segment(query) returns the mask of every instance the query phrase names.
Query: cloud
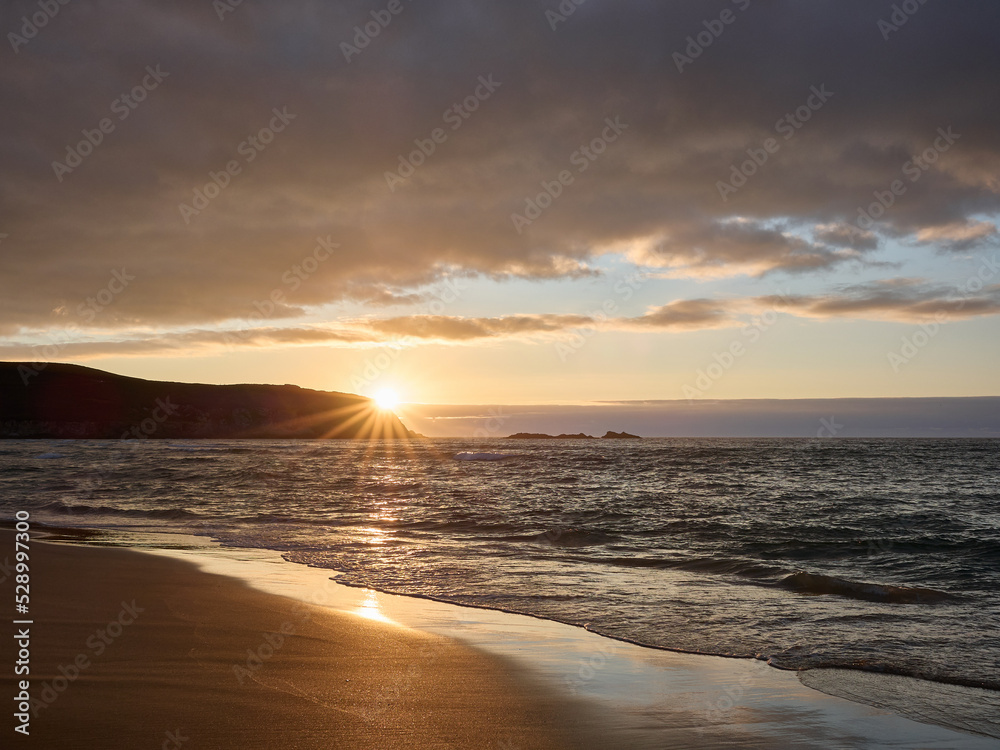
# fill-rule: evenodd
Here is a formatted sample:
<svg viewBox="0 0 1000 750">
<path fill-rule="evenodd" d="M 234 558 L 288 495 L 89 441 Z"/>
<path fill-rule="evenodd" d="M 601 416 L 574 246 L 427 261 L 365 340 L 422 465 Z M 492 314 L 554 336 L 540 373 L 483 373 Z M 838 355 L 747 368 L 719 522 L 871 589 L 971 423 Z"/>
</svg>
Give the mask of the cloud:
<svg viewBox="0 0 1000 750">
<path fill-rule="evenodd" d="M 409 293 L 399 289 L 395 289 L 382 284 L 373 284 L 369 285 L 358 285 L 345 294 L 345 298 L 374 307 L 408 306 L 422 303 L 427 301 L 427 295 L 420 293 Z"/>
<path fill-rule="evenodd" d="M 879 236 L 873 232 L 848 224 L 826 224 L 813 227 L 813 235 L 817 241 L 839 247 L 851 248 L 857 250 L 873 250 L 879 247 Z"/>
<path fill-rule="evenodd" d="M 677 227 L 672 234 L 651 243 L 646 241 L 628 253 L 628 258 L 639 265 L 670 269 L 669 277 L 691 276 L 707 278 L 745 274 L 760 277 L 774 272 L 803 273 L 830 269 L 847 261 L 861 259 L 861 253 L 852 249 L 834 248 L 818 243 L 811 243 L 781 228 L 770 227 L 745 219 Z M 870 249 L 864 242 L 859 247 Z"/>
<path fill-rule="evenodd" d="M 729 308 L 732 303 L 703 299 L 679 300 L 654 308 L 640 317 L 619 321 L 619 325 L 630 328 L 684 331 L 685 330 L 702 330 L 736 325 L 740 322 Z"/>
<path fill-rule="evenodd" d="M 362 325 L 375 332 L 390 337 L 446 341 L 467 341 L 475 339 L 521 337 L 532 334 L 561 332 L 572 328 L 595 325 L 593 317 L 578 315 L 522 315 L 493 318 L 469 318 L 439 315 L 417 315 L 368 321 Z"/>
<path fill-rule="evenodd" d="M 964 251 L 983 245 L 985 241 L 997 237 L 997 226 L 992 222 L 967 220 L 921 229 L 916 235 L 917 242 L 923 244 L 932 244 L 949 251 Z"/>
<path fill-rule="evenodd" d="M 10 341 L 0 345 L 0 360 L 55 361 L 83 360 L 113 356 L 145 356 L 149 355 L 196 356 L 248 348 L 267 348 L 326 344 L 341 345 L 360 345 L 376 343 L 379 339 L 363 332 L 312 327 L 288 328 L 247 327 L 226 330 L 193 330 L 138 334 L 100 339 L 81 337 L 77 332 L 64 329 L 54 329 L 35 336 L 33 340 Z"/>
<path fill-rule="evenodd" d="M 289 319 L 347 300 L 377 307 L 425 300 L 426 288 L 451 275 L 538 279 L 587 277 L 605 248 L 653 237 L 632 261 L 694 278 L 789 273 L 801 279 L 867 261 L 882 236 L 912 239 L 951 251 L 987 238 L 977 220 L 1000 211 L 1000 100 L 993 95 L 1000 72 L 991 32 L 1000 21 L 1000 6 L 990 3 L 928 4 L 887 42 L 877 28 L 886 7 L 862 1 L 753 3 L 681 74 L 672 60 L 710 14 L 701 1 L 588 3 L 553 32 L 540 5 L 524 0 L 468 8 L 435 0 L 408 5 L 360 54 L 347 61 L 341 47 L 370 16 L 371 4 L 360 0 L 243 4 L 221 22 L 210 2 L 139 0 L 126 4 L 70 4 L 0 68 L 0 161 L 0 233 L 5 234 L 0 281 L 0 332 L 57 326 L 103 290 L 113 270 L 127 268 L 137 279 L 85 327 L 127 331 L 216 326 L 245 316 L 278 293 L 286 298 L 274 313 Z M 962 136 L 907 188 L 871 231 L 849 238 L 843 229 L 920 154 L 931 146 L 943 126 Z M 722 202 L 715 185 L 769 137 L 781 147 L 738 192 Z M 775 127 L 821 84 L 835 94 L 786 140 Z M 545 192 L 564 171 L 573 178 L 520 235 L 509 218 Z M 121 108 L 121 97 L 143 84 L 149 65 L 168 75 L 134 107 Z M 38 9 L 33 0 L 6 3 L 7 27 Z M 92 152 L 59 181 L 52 163 L 66 161 L 68 149 Z M 592 148 L 611 116 L 627 126 L 614 141 Z M 322 262 L 314 254 L 318 237 L 331 237 L 338 249 Z M 85 142 L 105 117 L 113 127 L 92 150 Z M 482 75 L 500 84 L 487 98 L 476 98 Z M 421 162 L 391 187 L 386 175 Z M 818 227 L 811 241 L 798 236 L 797 227 Z M 185 220 L 180 204 L 204 206 Z"/>
<path fill-rule="evenodd" d="M 825 319 L 848 318 L 916 323 L 938 319 L 958 320 L 1000 314 L 1000 285 L 984 286 L 980 284 L 965 288 L 950 288 L 909 279 L 896 279 L 847 288 L 838 292 L 823 295 L 767 296 L 755 299 L 760 304 L 802 317 Z"/>
<path fill-rule="evenodd" d="M 638 317 L 609 317 L 601 315 L 547 314 L 539 315 L 520 315 L 491 318 L 473 318 L 439 315 L 417 315 L 359 322 L 361 327 L 387 337 L 454 342 L 465 342 L 482 339 L 530 339 L 539 335 L 573 334 L 580 329 L 598 330 L 694 331 L 739 325 L 739 320 L 734 312 L 728 309 L 729 303 L 703 299 L 677 300 L 652 309 Z"/>
<path fill-rule="evenodd" d="M 197 329 L 88 337 L 76 330 L 54 329 L 0 345 L 0 360 L 81 360 L 112 356 L 142 356 L 151 355 L 196 356 L 241 349 L 328 345 L 344 347 L 403 346 L 425 343 L 468 345 L 489 341 L 530 343 L 578 336 L 581 330 L 684 333 L 742 326 L 769 309 L 800 318 L 820 320 L 854 319 L 910 323 L 955 321 L 1000 314 L 1000 284 L 982 284 L 983 273 L 969 278 L 965 285 L 950 288 L 920 279 L 899 278 L 839 288 L 823 294 L 807 295 L 786 294 L 716 299 L 680 299 L 650 308 L 642 315 L 611 317 L 598 314 L 542 314 L 477 317 L 420 314 L 382 318 L 353 319 L 330 325 L 275 327 L 244 321 L 242 326 L 216 330 Z M 996 276 L 996 263 L 981 267 L 989 273 Z"/>
</svg>

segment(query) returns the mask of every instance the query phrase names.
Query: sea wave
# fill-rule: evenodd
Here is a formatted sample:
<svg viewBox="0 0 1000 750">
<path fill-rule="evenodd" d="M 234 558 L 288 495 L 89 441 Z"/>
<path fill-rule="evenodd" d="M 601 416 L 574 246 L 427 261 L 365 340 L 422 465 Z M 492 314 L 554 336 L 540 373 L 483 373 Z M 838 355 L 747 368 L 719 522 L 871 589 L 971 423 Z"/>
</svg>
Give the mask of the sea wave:
<svg viewBox="0 0 1000 750">
<path fill-rule="evenodd" d="M 556 547 L 579 547 L 605 544 L 613 541 L 614 537 L 601 531 L 578 528 L 551 528 L 546 531 L 528 538 L 537 543 L 550 545 Z"/>
<path fill-rule="evenodd" d="M 196 445 L 170 443 L 165 446 L 171 450 L 185 452 L 214 452 L 231 455 L 244 455 L 248 454 L 259 455 L 263 452 L 270 452 L 270 448 L 239 446 L 234 446 L 229 444 L 209 443 L 200 443 Z"/>
<path fill-rule="evenodd" d="M 461 452 L 454 455 L 453 458 L 460 461 L 499 461 L 516 457 L 510 454 L 483 452 Z"/>
<path fill-rule="evenodd" d="M 670 559 L 643 557 L 618 557 L 601 561 L 621 567 L 673 569 L 700 573 L 736 575 L 749 578 L 765 578 L 777 576 L 788 571 L 777 567 L 740 559 L 718 558 L 692 558 Z"/>
<path fill-rule="evenodd" d="M 134 509 L 118 508 L 106 506 L 94 506 L 79 504 L 67 504 L 60 501 L 55 501 L 43 505 L 38 509 L 62 515 L 85 515 L 89 516 L 104 515 L 122 516 L 140 518 L 178 519 L 201 518 L 202 516 L 195 512 L 179 508 L 162 508 Z"/>
<path fill-rule="evenodd" d="M 864 582 L 857 582 L 831 576 L 800 571 L 787 576 L 779 583 L 783 587 L 801 594 L 814 595 L 833 595 L 873 602 L 902 603 L 935 603 L 955 600 L 954 595 L 928 588 L 886 585 Z"/>
</svg>

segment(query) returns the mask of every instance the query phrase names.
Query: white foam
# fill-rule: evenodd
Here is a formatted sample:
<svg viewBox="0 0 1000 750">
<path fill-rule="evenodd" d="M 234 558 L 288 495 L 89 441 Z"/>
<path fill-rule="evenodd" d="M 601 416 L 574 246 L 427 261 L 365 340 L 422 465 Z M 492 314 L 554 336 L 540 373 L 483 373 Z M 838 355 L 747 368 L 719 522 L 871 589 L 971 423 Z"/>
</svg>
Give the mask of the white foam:
<svg viewBox="0 0 1000 750">
<path fill-rule="evenodd" d="M 509 454 L 482 452 L 461 452 L 452 457 L 456 460 L 465 461 L 497 461 L 514 457 Z"/>
</svg>

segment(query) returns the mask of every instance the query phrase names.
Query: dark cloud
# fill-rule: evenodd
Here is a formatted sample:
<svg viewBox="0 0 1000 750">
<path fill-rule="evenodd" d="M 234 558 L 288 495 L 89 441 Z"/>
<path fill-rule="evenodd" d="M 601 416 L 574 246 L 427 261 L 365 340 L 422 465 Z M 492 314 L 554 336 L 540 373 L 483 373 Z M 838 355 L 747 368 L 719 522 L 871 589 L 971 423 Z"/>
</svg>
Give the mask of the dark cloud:
<svg viewBox="0 0 1000 750">
<path fill-rule="evenodd" d="M 591 275 L 594 256 L 624 246 L 670 275 L 810 274 L 865 260 L 885 235 L 957 251 L 985 238 L 976 222 L 1000 209 L 1000 48 L 995 42 L 1000 5 L 969 0 L 929 3 L 886 40 L 876 23 L 892 11 L 888 4 L 848 0 L 753 2 L 681 73 L 673 57 L 731 2 L 588 2 L 553 31 L 539 3 L 404 2 L 404 11 L 348 62 L 342 47 L 371 16 L 372 3 L 297 0 L 280 4 L 243 3 L 221 21 L 210 1 L 70 3 L 16 51 L 6 46 L 0 72 L 0 234 L 0 333 L 78 322 L 84 329 L 201 326 L 244 317 L 279 292 L 271 317 L 292 317 L 313 306 L 350 299 L 378 306 L 422 301 L 423 288 L 453 273 L 538 279 Z M 907 188 L 868 231 L 850 237 L 844 229 L 897 179 Z M 717 187 L 771 137 L 781 147 L 724 201 Z M 103 117 L 114 127 L 60 182 L 51 166 L 90 134 L 95 141 Z M 123 267 L 136 279 L 91 319 L 78 311 Z M 520 234 L 513 224 L 566 170 L 572 178 Z M 36 2 L 13 0 L 0 9 L 0 31 L 17 34 Z M 120 96 L 146 84 L 157 67 L 167 75 L 132 109 Z M 804 121 L 796 113 L 822 85 L 833 94 Z M 327 260 L 315 260 L 318 237 L 339 245 Z M 939 130 L 951 128 L 957 137 L 942 151 Z M 928 169 L 912 166 L 924 154 Z"/>
</svg>

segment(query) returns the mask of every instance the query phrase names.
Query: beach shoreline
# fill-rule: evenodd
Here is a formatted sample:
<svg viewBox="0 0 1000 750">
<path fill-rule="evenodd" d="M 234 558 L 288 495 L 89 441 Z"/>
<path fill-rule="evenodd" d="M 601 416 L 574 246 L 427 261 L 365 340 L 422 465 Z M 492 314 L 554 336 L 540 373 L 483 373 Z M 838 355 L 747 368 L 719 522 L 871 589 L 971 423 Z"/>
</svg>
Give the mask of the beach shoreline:
<svg viewBox="0 0 1000 750">
<path fill-rule="evenodd" d="M 345 586 L 330 580 L 330 571 L 286 562 L 274 551 L 222 547 L 203 538 L 174 534 L 133 536 L 139 550 L 86 548 L 79 538 L 39 545 L 62 583 L 39 598 L 53 597 L 47 608 L 50 624 L 87 609 L 80 602 L 87 586 L 70 586 L 66 574 L 82 554 L 106 593 L 109 572 L 125 555 L 130 563 L 114 570 L 115 592 L 136 591 L 171 602 L 171 612 L 193 626 L 181 640 L 209 626 L 216 635 L 207 662 L 197 648 L 189 647 L 186 670 L 210 664 L 215 667 L 213 692 L 229 701 L 245 692 L 240 677 L 260 691 L 256 699 L 239 704 L 237 713 L 257 715 L 264 696 L 328 706 L 326 711 L 310 711 L 303 748 L 337 735 L 349 747 L 475 747 L 479 748 L 586 747 L 655 748 L 667 743 L 691 748 L 732 747 L 886 747 L 993 748 L 996 740 L 908 719 L 895 712 L 830 695 L 802 684 L 795 672 L 772 669 L 763 662 L 661 651 L 609 639 L 573 626 L 552 621 Z M 289 644 L 307 639 L 294 622 L 306 612 L 308 624 L 335 620 L 323 628 L 366 643 L 367 704 L 356 695 L 345 705 L 346 692 L 308 694 L 314 687 L 274 693 L 278 685 L 323 683 L 316 662 L 334 657 L 323 653 L 294 654 Z M 115 681 L 158 690 L 175 678 L 182 658 L 162 659 L 161 644 L 145 643 L 115 660 L 122 669 L 104 677 L 107 695 L 116 695 Z M 450 722 L 425 724 L 413 721 L 410 701 L 420 695 L 425 710 L 450 714 Z M 262 607 L 269 620 L 239 618 L 222 604 L 234 597 L 240 607 Z M 182 689 L 174 679 L 174 705 L 189 705 L 206 683 Z M 229 747 L 223 742 L 232 730 L 234 747 L 248 736 L 234 727 L 224 732 L 213 726 L 212 747 Z M 70 636 L 46 658 L 62 666 L 72 661 Z M 99 691 L 89 697 L 89 714 L 108 709 Z M 501 693 L 510 705 L 500 711 L 491 684 L 507 686 Z M 136 667 L 155 657 L 156 670 L 141 678 Z M 75 726 L 70 718 L 57 723 L 52 739 Z M 459 687 L 459 696 L 426 687 L 437 683 Z M 479 688 L 468 688 L 469 663 L 475 663 Z M 485 724 L 496 728 L 463 735 L 463 726 Z M 98 684 L 96 670 L 72 690 Z M 477 699 L 500 712 L 491 719 L 483 713 Z M 276 649 L 282 626 L 295 629 Z M 222 653 L 229 653 L 228 672 L 218 669 Z M 103 735 L 98 743 L 76 747 L 112 747 Z M 103 726 L 114 726 L 118 716 L 112 709 Z M 409 654 L 409 662 L 392 656 L 401 647 Z M 140 746 L 132 734 L 121 747 Z M 370 644 L 396 644 L 387 650 Z M 261 682 L 274 667 L 274 677 Z"/>
<path fill-rule="evenodd" d="M 26 737 L 9 726 L 3 732 L 29 747 L 124 748 L 173 746 L 186 748 L 429 747 L 542 748 L 601 747 L 599 729 L 589 722 L 586 733 L 570 702 L 544 689 L 505 662 L 446 638 L 257 591 L 237 579 L 201 571 L 189 562 L 128 550 L 31 541 L 31 565 L 30 662 L 31 716 Z M 1 682 L 10 699 L 21 689 L 8 667 Z M 14 639 L 5 639 L 3 662 L 9 667 L 18 660 Z M 13 534 L 5 529 L 0 535 L 5 548 L 13 550 Z M 0 587 L 9 602 L 14 595 L 12 577 Z"/>
</svg>

